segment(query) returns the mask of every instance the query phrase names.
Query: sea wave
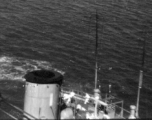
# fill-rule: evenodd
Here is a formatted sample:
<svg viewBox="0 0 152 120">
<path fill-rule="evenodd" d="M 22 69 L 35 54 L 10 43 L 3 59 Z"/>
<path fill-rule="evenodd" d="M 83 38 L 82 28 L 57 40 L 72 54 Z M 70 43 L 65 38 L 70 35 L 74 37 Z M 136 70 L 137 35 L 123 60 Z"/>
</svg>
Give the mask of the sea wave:
<svg viewBox="0 0 152 120">
<path fill-rule="evenodd" d="M 28 72 L 35 70 L 43 69 L 52 70 L 56 71 L 62 74 L 63 76 L 65 73 L 65 72 L 56 68 L 53 67 L 50 62 L 44 61 L 34 60 L 21 58 L 17 57 L 1 56 L 0 57 L 0 79 L 3 80 L 1 79 L 7 80 L 5 79 L 10 80 L 25 80 L 24 77 L 24 75 Z"/>
</svg>

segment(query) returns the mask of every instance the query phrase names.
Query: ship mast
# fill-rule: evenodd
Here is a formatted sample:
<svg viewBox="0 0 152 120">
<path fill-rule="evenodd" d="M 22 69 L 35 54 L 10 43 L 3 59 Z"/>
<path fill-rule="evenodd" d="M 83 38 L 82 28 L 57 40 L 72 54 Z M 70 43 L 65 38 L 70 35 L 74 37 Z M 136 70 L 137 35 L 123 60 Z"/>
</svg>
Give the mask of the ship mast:
<svg viewBox="0 0 152 120">
<path fill-rule="evenodd" d="M 97 75 L 98 69 L 98 62 L 97 64 L 98 56 L 97 58 L 98 52 L 98 18 L 97 9 L 96 11 L 96 40 L 95 53 L 95 89 L 97 89 L 97 83 L 98 79 L 97 81 L 98 77 Z"/>
<path fill-rule="evenodd" d="M 144 42 L 143 47 L 142 60 L 141 70 L 139 72 L 139 78 L 138 91 L 137 97 L 136 110 L 136 117 L 139 118 L 139 107 L 140 93 L 140 89 L 142 88 L 143 74 L 144 70 L 145 56 L 145 48 L 146 40 L 142 41 Z"/>
</svg>

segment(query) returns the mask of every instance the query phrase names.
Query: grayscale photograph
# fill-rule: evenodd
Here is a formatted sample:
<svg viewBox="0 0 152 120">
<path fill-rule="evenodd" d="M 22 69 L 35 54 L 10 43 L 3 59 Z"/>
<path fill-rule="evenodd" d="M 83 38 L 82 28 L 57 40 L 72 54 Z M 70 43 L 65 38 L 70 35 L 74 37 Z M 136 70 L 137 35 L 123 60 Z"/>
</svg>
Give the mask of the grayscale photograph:
<svg viewBox="0 0 152 120">
<path fill-rule="evenodd" d="M 132 119 L 152 118 L 152 0 L 0 0 L 0 120 L 12 120 L 58 119 Z"/>
</svg>

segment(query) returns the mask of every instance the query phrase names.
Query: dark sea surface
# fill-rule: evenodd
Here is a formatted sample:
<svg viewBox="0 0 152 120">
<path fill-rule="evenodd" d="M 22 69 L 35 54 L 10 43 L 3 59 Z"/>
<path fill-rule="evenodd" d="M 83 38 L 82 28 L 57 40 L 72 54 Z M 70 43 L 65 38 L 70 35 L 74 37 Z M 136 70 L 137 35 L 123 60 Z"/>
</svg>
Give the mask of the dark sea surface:
<svg viewBox="0 0 152 120">
<path fill-rule="evenodd" d="M 124 100 L 125 108 L 129 109 L 129 105 L 136 104 L 139 74 L 140 68 L 141 70 L 143 46 L 144 40 L 146 40 L 146 49 L 144 75 L 143 85 L 141 91 L 139 112 L 141 118 L 152 118 L 152 49 L 152 0 L 97 0 L 97 3 L 93 0 L 0 0 L 0 75 L 1 81 L 6 80 L 24 81 L 23 76 L 29 71 L 40 69 L 52 69 L 57 71 L 64 75 L 64 85 L 69 85 L 75 88 L 85 91 L 92 91 L 94 87 L 95 45 L 96 26 L 95 25 L 95 13 L 97 9 L 99 17 L 99 32 L 98 63 L 99 67 L 98 72 L 98 83 L 101 87 L 101 92 L 104 93 L 108 91 L 108 85 L 112 84 L 112 94 L 113 94 Z M 13 94 L 9 93 L 8 85 L 6 89 L 0 82 L 0 90 L 4 93 L 9 94 L 6 98 L 13 98 Z M 23 98 L 17 98 L 12 101 L 17 101 Z M 14 82 L 18 85 L 20 83 Z"/>
</svg>

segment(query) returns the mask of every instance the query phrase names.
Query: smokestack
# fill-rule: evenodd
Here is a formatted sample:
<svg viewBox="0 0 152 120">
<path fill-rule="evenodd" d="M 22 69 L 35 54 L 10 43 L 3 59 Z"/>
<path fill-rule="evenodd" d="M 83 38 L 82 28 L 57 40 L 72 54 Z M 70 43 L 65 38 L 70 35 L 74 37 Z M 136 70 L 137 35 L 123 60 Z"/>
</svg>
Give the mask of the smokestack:
<svg viewBox="0 0 152 120">
<path fill-rule="evenodd" d="M 24 111 L 30 114 L 38 119 L 57 119 L 58 117 L 58 103 L 59 97 L 60 87 L 62 83 L 63 77 L 60 73 L 54 71 L 46 70 L 38 70 L 30 72 L 29 73 L 25 75 L 26 83 L 25 87 L 24 106 Z M 29 116 L 26 116 L 31 119 L 33 119 Z"/>
</svg>

